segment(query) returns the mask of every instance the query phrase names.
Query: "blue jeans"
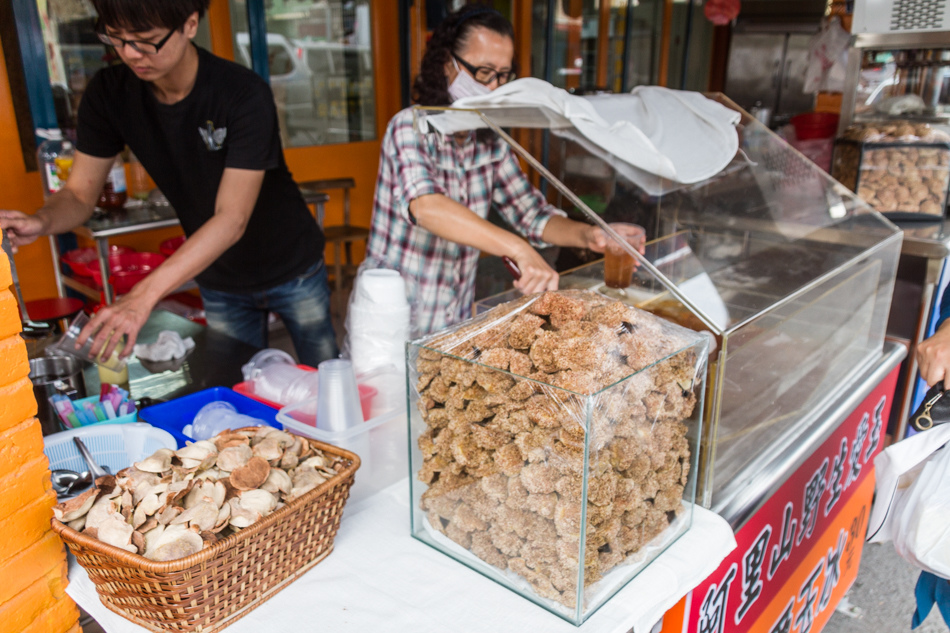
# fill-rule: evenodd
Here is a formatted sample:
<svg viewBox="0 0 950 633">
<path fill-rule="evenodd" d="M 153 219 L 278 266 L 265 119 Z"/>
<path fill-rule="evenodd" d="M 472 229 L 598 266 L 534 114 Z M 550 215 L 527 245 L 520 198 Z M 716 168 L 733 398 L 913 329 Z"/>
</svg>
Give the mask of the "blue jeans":
<svg viewBox="0 0 950 633">
<path fill-rule="evenodd" d="M 330 316 L 330 293 L 325 265 L 320 261 L 297 278 L 267 290 L 249 293 L 230 293 L 200 288 L 209 327 L 215 330 L 259 348 L 268 346 L 268 313 L 273 312 L 279 315 L 289 332 L 300 363 L 315 367 L 324 360 L 337 357 L 338 351 Z"/>
</svg>

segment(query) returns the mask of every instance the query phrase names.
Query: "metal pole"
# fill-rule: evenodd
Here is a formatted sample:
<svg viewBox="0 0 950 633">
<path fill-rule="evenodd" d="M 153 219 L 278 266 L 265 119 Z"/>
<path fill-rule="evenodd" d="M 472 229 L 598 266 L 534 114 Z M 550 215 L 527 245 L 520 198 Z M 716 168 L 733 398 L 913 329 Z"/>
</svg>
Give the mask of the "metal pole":
<svg viewBox="0 0 950 633">
<path fill-rule="evenodd" d="M 632 35 L 633 10 L 634 10 L 633 0 L 627 0 L 626 11 L 624 38 L 621 75 L 621 92 L 628 92 L 631 88 L 629 85 L 630 40 Z"/>
<path fill-rule="evenodd" d="M 687 8 L 685 32 L 684 37 L 684 43 L 682 63 L 681 68 L 680 86 L 681 91 L 686 89 L 686 80 L 688 72 L 688 65 L 690 46 L 690 42 L 694 4 L 694 0 L 689 0 Z"/>
<path fill-rule="evenodd" d="M 269 75 L 268 52 L 266 20 L 266 14 L 263 0 L 247 0 L 247 14 L 252 65 L 252 69 L 265 80 L 269 83 Z"/>
</svg>

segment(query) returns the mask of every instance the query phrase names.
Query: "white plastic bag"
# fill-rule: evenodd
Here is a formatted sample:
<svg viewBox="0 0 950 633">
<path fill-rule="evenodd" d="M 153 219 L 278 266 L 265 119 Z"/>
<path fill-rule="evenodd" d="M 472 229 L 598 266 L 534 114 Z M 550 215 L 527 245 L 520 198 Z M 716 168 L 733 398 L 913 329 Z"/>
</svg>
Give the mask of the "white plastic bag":
<svg viewBox="0 0 950 633">
<path fill-rule="evenodd" d="M 846 64 L 846 53 L 850 39 L 850 34 L 842 28 L 839 20 L 833 18 L 820 32 L 813 37 L 809 44 L 808 64 L 806 70 L 803 92 L 807 94 L 814 93 L 823 88 L 829 90 L 835 88 L 839 90 L 844 78 L 844 68 Z"/>
<path fill-rule="evenodd" d="M 868 540 L 874 542 L 893 540 L 897 552 L 912 564 L 945 578 L 950 578 L 950 445 L 950 423 L 916 435 L 891 446 L 875 458 L 876 480 L 876 496 L 869 523 Z"/>
</svg>

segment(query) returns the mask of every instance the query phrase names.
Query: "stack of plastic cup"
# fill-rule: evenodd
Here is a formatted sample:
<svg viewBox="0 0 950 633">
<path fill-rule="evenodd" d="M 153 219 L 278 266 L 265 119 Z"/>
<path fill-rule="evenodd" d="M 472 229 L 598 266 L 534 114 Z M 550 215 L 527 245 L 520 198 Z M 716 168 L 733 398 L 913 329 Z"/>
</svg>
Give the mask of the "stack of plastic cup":
<svg viewBox="0 0 950 633">
<path fill-rule="evenodd" d="M 226 401 L 213 401 L 203 406 L 195 416 L 192 424 L 191 435 L 193 439 L 198 440 L 208 439 L 226 429 L 238 429 L 253 426 L 260 426 L 266 424 L 263 420 L 239 413 L 233 405 Z"/>
<path fill-rule="evenodd" d="M 364 423 L 357 385 L 351 362 L 347 360 L 333 359 L 320 363 L 317 374 L 319 383 L 316 425 L 318 429 L 330 432 L 339 432 Z"/>
</svg>

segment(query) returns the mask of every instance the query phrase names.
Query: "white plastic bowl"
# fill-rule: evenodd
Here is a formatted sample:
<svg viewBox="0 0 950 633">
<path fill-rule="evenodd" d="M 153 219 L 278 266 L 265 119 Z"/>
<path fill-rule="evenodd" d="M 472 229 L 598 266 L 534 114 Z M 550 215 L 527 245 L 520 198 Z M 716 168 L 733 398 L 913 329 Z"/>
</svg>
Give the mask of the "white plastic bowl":
<svg viewBox="0 0 950 633">
<path fill-rule="evenodd" d="M 88 467 L 79 452 L 72 438 L 78 436 L 88 448 L 99 465 L 108 467 L 113 474 L 149 456 L 162 447 L 176 450 L 177 444 L 174 437 L 167 432 L 145 423 L 127 423 L 129 424 L 93 426 L 70 430 L 49 435 L 44 438 L 44 452 L 50 463 L 50 469 L 67 469 L 79 472 L 87 471 Z"/>
</svg>

